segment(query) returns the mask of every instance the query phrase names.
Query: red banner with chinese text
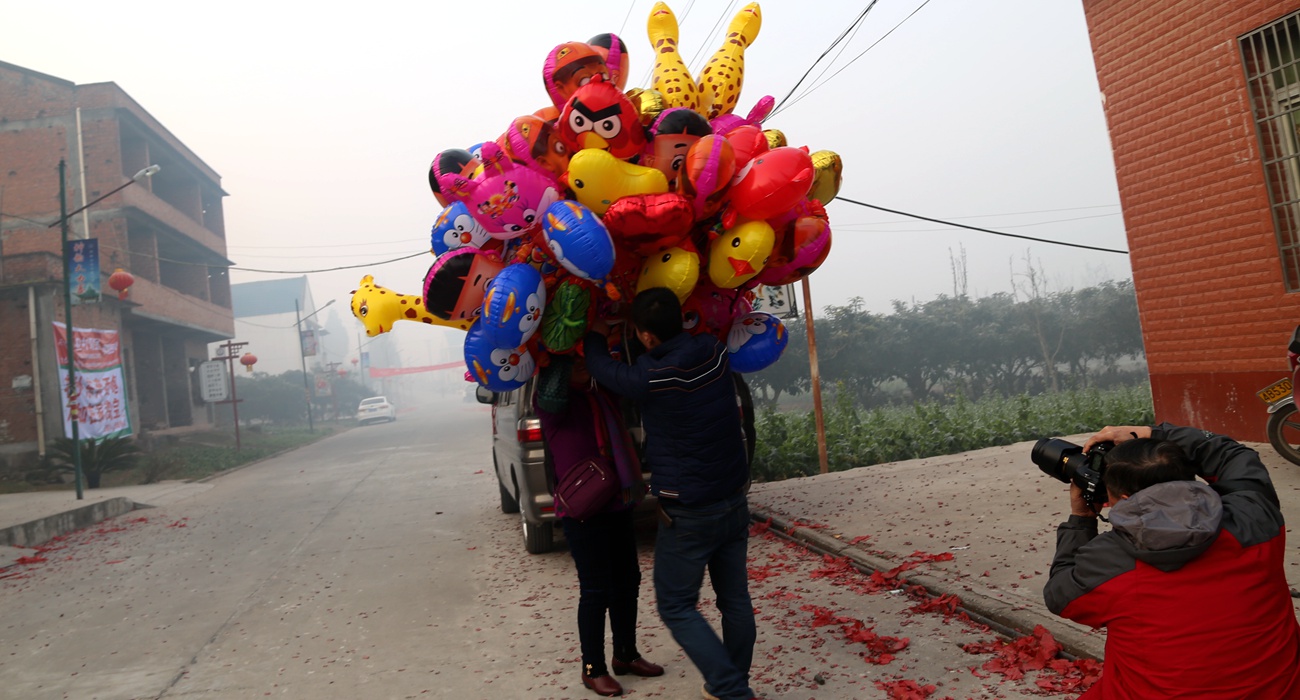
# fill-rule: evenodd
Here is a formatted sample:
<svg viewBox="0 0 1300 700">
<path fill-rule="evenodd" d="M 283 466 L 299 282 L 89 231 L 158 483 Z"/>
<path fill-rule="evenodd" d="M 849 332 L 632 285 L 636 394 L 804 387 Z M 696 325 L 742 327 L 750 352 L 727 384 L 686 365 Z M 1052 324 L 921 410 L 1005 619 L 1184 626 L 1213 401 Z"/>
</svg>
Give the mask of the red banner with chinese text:
<svg viewBox="0 0 1300 700">
<path fill-rule="evenodd" d="M 132 428 L 128 411 L 124 377 L 121 364 L 120 337 L 117 330 L 73 328 L 73 340 L 76 363 L 76 388 L 73 394 L 73 402 L 69 402 L 66 325 L 55 322 L 53 326 L 59 366 L 63 420 L 66 436 L 72 437 L 72 406 L 76 407 L 79 435 L 84 438 L 94 438 L 132 435 Z"/>
</svg>

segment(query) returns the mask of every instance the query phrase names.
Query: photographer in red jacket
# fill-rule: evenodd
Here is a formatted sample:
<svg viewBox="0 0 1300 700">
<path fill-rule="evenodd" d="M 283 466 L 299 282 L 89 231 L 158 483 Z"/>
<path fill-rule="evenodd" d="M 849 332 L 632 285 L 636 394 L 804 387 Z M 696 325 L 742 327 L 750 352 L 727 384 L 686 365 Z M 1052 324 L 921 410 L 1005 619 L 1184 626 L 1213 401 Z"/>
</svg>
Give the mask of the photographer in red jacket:
<svg viewBox="0 0 1300 700">
<path fill-rule="evenodd" d="M 1084 444 L 1085 453 L 1100 443 L 1115 442 L 1107 454 L 1103 480 L 1109 497 L 1111 531 L 1098 535 L 1097 517 L 1077 483 L 1071 485 L 1071 516 L 1058 528 L 1057 549 L 1044 595 L 1051 612 L 1083 624 L 1108 630 L 1102 679 L 1080 699 L 1253 698 L 1272 700 L 1300 698 L 1300 632 L 1284 572 L 1285 528 L 1276 492 L 1256 452 L 1228 438 L 1197 429 L 1162 424 L 1154 427 L 1134 426 L 1106 427 Z"/>
</svg>

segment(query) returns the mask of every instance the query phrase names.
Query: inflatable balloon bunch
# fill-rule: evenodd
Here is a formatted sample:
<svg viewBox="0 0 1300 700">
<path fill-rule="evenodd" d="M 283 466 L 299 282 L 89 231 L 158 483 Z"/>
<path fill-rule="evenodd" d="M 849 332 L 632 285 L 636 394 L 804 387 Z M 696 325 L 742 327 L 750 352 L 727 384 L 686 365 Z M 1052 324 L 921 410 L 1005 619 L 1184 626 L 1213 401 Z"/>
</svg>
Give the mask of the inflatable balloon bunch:
<svg viewBox="0 0 1300 700">
<path fill-rule="evenodd" d="M 789 146 L 782 132 L 762 129 L 775 100 L 763 96 L 743 117 L 735 113 L 743 84 L 745 51 L 758 37 L 762 13 L 752 2 L 733 17 L 722 45 L 694 79 L 678 50 L 678 23 L 672 11 L 660 1 L 647 19 L 648 36 L 655 61 L 651 86 L 628 89 L 629 48 L 619 36 L 608 34 L 555 46 L 543 61 L 542 79 L 551 104 L 514 119 L 496 139 L 436 154 L 428 175 L 432 193 L 443 208 L 432 229 L 430 247 L 436 259 L 425 277 L 420 309 L 408 319 L 437 318 L 442 325 L 468 325 L 464 351 L 469 376 L 494 392 L 521 387 L 551 355 L 576 352 L 592 318 L 618 319 L 638 290 L 667 287 L 682 300 L 685 326 L 691 333 L 710 333 L 728 342 L 734 370 L 757 371 L 777 361 L 788 339 L 779 318 L 751 310 L 757 285 L 786 285 L 808 276 L 822 264 L 830 251 L 831 231 L 823 204 L 837 195 L 843 164 L 836 153 Z M 392 329 L 372 320 L 366 328 Z"/>
</svg>

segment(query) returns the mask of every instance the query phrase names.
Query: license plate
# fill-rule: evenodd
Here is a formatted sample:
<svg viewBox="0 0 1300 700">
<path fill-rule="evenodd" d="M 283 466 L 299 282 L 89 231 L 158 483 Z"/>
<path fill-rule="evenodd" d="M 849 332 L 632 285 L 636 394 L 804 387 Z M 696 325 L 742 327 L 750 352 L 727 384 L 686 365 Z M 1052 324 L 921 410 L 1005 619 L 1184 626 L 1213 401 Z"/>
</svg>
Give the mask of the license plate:
<svg viewBox="0 0 1300 700">
<path fill-rule="evenodd" d="M 1256 392 L 1261 401 L 1269 405 L 1274 404 L 1292 394 L 1293 386 L 1290 378 L 1284 378 L 1263 389 Z"/>
</svg>

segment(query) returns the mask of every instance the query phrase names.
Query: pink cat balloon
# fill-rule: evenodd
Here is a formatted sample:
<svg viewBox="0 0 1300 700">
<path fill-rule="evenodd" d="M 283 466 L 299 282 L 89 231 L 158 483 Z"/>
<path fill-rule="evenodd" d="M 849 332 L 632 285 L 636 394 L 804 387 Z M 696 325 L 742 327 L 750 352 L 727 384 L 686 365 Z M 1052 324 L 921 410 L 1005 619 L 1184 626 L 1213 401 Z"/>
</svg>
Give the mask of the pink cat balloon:
<svg viewBox="0 0 1300 700">
<path fill-rule="evenodd" d="M 559 183 L 537 170 L 514 163 L 495 142 L 485 142 L 482 146 L 483 173 L 473 179 L 459 178 L 451 185 L 453 192 L 465 202 L 474 218 L 481 223 L 491 237 L 500 240 L 507 240 L 540 231 L 543 212 L 562 197 Z"/>
</svg>

